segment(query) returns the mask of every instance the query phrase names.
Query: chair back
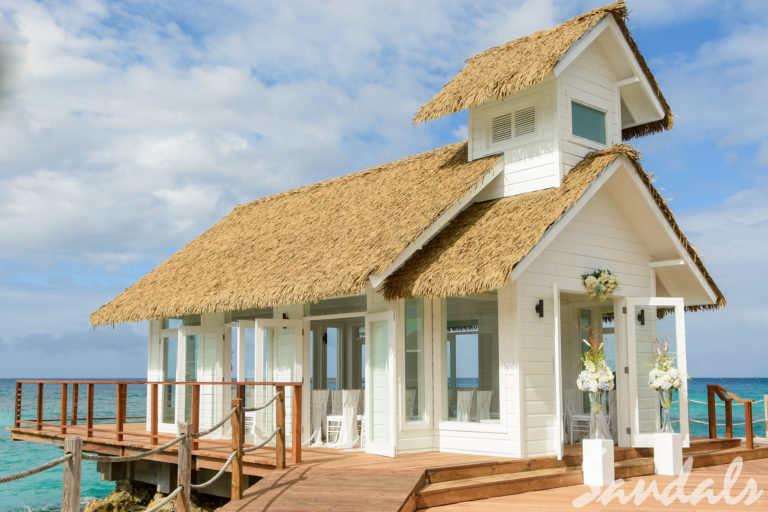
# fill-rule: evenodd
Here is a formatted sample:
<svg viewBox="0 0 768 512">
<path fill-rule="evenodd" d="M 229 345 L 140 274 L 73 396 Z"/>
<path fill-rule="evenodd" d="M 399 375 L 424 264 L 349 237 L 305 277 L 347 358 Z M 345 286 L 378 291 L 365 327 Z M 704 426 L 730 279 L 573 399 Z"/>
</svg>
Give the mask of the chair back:
<svg viewBox="0 0 768 512">
<path fill-rule="evenodd" d="M 475 393 L 475 389 L 467 390 L 463 390 L 459 389 L 457 392 L 457 421 L 462 422 L 467 422 L 471 420 L 472 416 L 472 408 L 474 401 Z"/>
<path fill-rule="evenodd" d="M 476 416 L 478 421 L 491 418 L 490 409 L 493 392 L 492 390 L 477 390 L 476 412 Z"/>
</svg>

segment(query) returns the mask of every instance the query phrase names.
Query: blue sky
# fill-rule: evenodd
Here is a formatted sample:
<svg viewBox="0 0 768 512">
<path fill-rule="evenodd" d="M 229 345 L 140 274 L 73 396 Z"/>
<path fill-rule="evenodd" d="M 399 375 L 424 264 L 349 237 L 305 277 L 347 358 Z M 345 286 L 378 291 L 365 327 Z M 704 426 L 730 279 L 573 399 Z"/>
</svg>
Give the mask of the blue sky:
<svg viewBox="0 0 768 512">
<path fill-rule="evenodd" d="M 487 48 L 546 27 L 601 4 L 593 1 L 517 0 L 506 2 L 435 1 L 309 2 L 35 2 L 0 2 L 0 287 L 0 376 L 143 376 L 146 368 L 146 325 L 140 324 L 93 329 L 87 323 L 90 314 L 242 202 L 339 175 L 465 138 L 467 116 L 457 115 L 414 128 L 410 122 L 416 110 L 462 67 L 464 59 Z M 768 15 L 762 1 L 629 0 L 632 32 L 678 118 L 675 130 L 633 141 L 687 234 L 702 254 L 730 304 L 724 312 L 688 314 L 689 367 L 694 376 L 768 376 L 760 355 L 765 349 L 768 273 L 763 269 L 768 243 Z"/>
</svg>

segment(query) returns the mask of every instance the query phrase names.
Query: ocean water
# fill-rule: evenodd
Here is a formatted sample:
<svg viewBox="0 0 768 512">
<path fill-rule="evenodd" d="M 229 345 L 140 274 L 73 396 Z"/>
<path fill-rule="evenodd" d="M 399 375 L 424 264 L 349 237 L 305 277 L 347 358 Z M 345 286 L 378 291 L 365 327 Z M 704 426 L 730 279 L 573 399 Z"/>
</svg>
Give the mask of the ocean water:
<svg viewBox="0 0 768 512">
<path fill-rule="evenodd" d="M 12 442 L 7 427 L 14 424 L 15 380 L 0 379 L 0 475 L 5 475 L 28 469 L 61 456 L 63 450 L 54 446 L 31 442 Z M 41 511 L 56 511 L 60 509 L 62 490 L 62 465 L 33 476 L 0 485 L 0 512 Z M 81 476 L 81 502 L 83 506 L 93 499 L 106 497 L 114 488 L 114 483 L 101 481 L 95 462 L 84 461 Z M 115 385 L 102 385 L 95 388 L 94 413 L 97 417 L 114 417 Z M 145 414 L 146 395 L 145 386 L 128 386 L 128 407 L 127 416 L 141 416 Z M 60 414 L 60 385 L 46 385 L 44 393 L 45 418 L 58 418 Z M 22 419 L 34 419 L 36 410 L 36 385 L 24 385 L 22 392 Z M 80 386 L 79 394 L 78 417 L 85 418 L 86 396 L 85 386 Z M 68 388 L 68 404 L 71 415 L 72 389 Z"/>
<path fill-rule="evenodd" d="M 15 380 L 0 379 L 0 475 L 5 475 L 26 469 L 61 456 L 61 449 L 53 446 L 29 442 L 10 442 L 10 433 L 4 428 L 13 424 L 14 410 Z M 57 511 L 60 507 L 62 468 L 58 467 L 40 474 L 17 481 L 0 485 L 0 512 L 39 511 Z M 764 394 L 768 394 L 768 378 L 697 378 L 689 381 L 689 395 L 691 399 L 706 402 L 706 384 L 720 384 L 738 396 L 745 398 L 762 399 Z M 95 498 L 103 498 L 113 490 L 114 483 L 101 481 L 95 462 L 83 461 L 81 494 L 83 505 Z M 96 388 L 94 407 L 96 416 L 114 416 L 115 386 L 102 385 Z M 141 416 L 145 414 L 146 386 L 128 386 L 128 416 Z M 45 388 L 45 418 L 54 418 L 59 416 L 60 385 L 50 385 Z M 22 419 L 34 419 L 36 390 L 34 385 L 25 385 L 23 391 L 23 404 Z M 690 418 L 707 422 L 707 405 L 691 403 L 689 409 Z M 707 425 L 691 423 L 691 434 L 695 436 L 708 436 Z M 79 398 L 79 417 L 85 417 L 85 387 L 81 386 Z M 756 405 L 753 412 L 754 419 L 764 418 L 765 404 Z M 734 405 L 734 422 L 743 422 L 743 407 Z M 476 387 L 476 379 L 460 379 L 459 387 Z M 755 430 L 755 436 L 765 436 L 765 423 L 760 423 Z M 734 428 L 734 435 L 744 437 L 744 426 Z M 719 422 L 724 424 L 724 408 L 718 407 Z M 724 436 L 724 428 L 719 428 L 719 435 Z M 68 404 L 72 403 L 70 386 Z"/>
</svg>

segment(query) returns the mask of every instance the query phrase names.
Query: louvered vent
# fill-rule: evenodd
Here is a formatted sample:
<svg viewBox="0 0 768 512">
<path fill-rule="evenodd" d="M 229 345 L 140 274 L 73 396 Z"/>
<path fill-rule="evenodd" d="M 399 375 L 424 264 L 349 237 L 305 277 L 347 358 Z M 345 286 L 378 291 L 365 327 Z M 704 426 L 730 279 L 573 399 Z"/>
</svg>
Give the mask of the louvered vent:
<svg viewBox="0 0 768 512">
<path fill-rule="evenodd" d="M 505 114 L 500 116 L 499 116 L 492 119 L 491 128 L 491 140 L 493 144 L 510 139 L 512 136 L 512 118 L 511 114 Z"/>
<path fill-rule="evenodd" d="M 515 112 L 515 137 L 519 137 L 525 135 L 535 133 L 536 129 L 535 109 L 534 107 L 530 107 Z"/>
</svg>

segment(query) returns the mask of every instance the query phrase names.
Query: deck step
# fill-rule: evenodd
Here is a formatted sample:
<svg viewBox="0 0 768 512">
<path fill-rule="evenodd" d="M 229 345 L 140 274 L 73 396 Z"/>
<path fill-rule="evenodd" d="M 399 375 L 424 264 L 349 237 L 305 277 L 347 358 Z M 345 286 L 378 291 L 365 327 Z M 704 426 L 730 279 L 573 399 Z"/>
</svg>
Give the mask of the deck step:
<svg viewBox="0 0 768 512">
<path fill-rule="evenodd" d="M 584 481 L 580 467 L 567 467 L 563 467 L 492 475 L 461 479 L 428 484 L 416 493 L 416 509 L 438 506 L 491 497 L 495 497 L 580 484 Z"/>
<path fill-rule="evenodd" d="M 511 461 L 475 464 L 455 467 L 433 468 L 427 471 L 427 484 L 415 493 L 415 507 L 419 509 L 494 497 L 582 484 L 583 478 L 580 466 L 580 456 L 571 455 L 560 461 L 550 457 Z M 768 457 L 768 445 L 750 450 L 741 446 L 738 439 L 721 439 L 694 443 L 684 454 L 684 458 L 693 457 L 693 468 L 723 464 L 727 464 L 738 457 L 748 460 Z M 616 479 L 650 475 L 654 474 L 653 449 L 626 449 L 616 451 L 615 474 Z"/>
</svg>

